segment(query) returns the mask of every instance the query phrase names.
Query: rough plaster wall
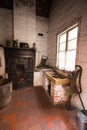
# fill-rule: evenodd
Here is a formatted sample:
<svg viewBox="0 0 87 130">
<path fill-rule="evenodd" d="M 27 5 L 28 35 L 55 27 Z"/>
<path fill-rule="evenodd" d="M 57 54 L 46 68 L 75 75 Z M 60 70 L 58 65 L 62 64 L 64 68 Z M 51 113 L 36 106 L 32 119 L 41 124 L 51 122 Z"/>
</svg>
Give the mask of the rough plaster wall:
<svg viewBox="0 0 87 130">
<path fill-rule="evenodd" d="M 6 40 L 8 39 L 12 39 L 13 34 L 12 33 L 12 10 L 4 9 L 5 8 L 0 8 L 0 44 L 1 44 L 5 46 L 6 44 Z"/>
<path fill-rule="evenodd" d="M 87 100 L 86 102 L 87 96 L 87 78 L 86 80 L 87 74 L 87 28 L 87 1 L 85 0 L 80 0 L 82 1 L 76 0 L 61 0 L 59 1 L 55 0 L 52 7 L 50 16 L 49 21 L 49 28 L 48 35 L 49 33 L 48 48 L 48 52 L 49 64 L 55 66 L 56 64 L 56 35 L 61 32 L 75 22 L 80 16 L 81 18 L 81 22 L 79 38 L 78 44 L 77 59 L 77 64 L 81 65 L 83 69 L 82 78 L 82 91 L 81 95 L 83 100 L 85 104 L 86 109 L 87 107 Z M 72 103 L 76 106 L 80 108 L 82 108 L 78 96 L 74 97 L 73 98 Z"/>
<path fill-rule="evenodd" d="M 4 49 L 3 47 L 0 47 L 0 76 L 6 77 L 5 76 L 5 62 Z"/>
<path fill-rule="evenodd" d="M 39 65 L 40 64 L 41 56 L 43 55 L 47 56 L 47 48 L 48 34 L 48 19 L 43 17 L 37 16 L 36 19 L 36 43 L 37 53 L 36 51 L 37 57 L 37 61 L 36 65 Z M 38 33 L 43 34 L 43 36 L 39 36 Z"/>
<path fill-rule="evenodd" d="M 32 0 L 32 4 L 28 3 L 26 3 L 28 1 L 25 1 L 25 3 L 22 2 L 20 1 L 22 0 L 17 1 L 19 0 L 14 0 L 14 39 L 18 39 L 20 41 L 18 42 L 23 42 L 28 43 L 31 48 L 32 45 L 34 41 L 35 43 L 36 37 L 35 33 L 36 34 L 35 30 L 36 31 L 35 27 L 37 26 L 35 26 L 36 22 L 35 7 L 35 5 L 34 0 Z"/>
</svg>

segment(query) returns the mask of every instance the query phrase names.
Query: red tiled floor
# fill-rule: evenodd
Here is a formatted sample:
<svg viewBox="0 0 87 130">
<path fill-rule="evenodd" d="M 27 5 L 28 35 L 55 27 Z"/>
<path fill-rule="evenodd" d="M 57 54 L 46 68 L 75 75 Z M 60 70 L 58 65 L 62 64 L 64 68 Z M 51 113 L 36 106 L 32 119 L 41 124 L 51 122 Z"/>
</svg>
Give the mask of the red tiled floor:
<svg viewBox="0 0 87 130">
<path fill-rule="evenodd" d="M 35 88 L 31 87 L 32 88 L 27 88 L 23 90 L 21 90 L 13 91 L 12 99 L 8 106 L 0 110 L 0 130 L 79 130 L 78 126 L 77 125 L 76 111 L 75 110 L 71 111 L 68 111 L 63 108 L 56 106 L 54 106 L 50 103 L 48 98 L 46 94 L 43 89 L 39 87 Z"/>
<path fill-rule="evenodd" d="M 29 130 L 41 130 L 41 126 L 39 125 L 35 125 L 37 126 L 33 126 L 28 129 Z"/>
</svg>

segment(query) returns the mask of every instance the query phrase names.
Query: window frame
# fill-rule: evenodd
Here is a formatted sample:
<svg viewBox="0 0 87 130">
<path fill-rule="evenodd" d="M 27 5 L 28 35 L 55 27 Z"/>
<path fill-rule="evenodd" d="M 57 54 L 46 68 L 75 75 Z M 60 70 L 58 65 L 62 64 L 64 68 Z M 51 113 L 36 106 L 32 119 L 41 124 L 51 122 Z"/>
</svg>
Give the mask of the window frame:
<svg viewBox="0 0 87 130">
<path fill-rule="evenodd" d="M 75 24 L 69 28 L 64 31 L 61 32 L 63 33 L 57 34 L 57 54 L 56 63 L 56 67 L 60 69 L 61 70 L 70 71 L 72 70 L 66 70 L 66 65 L 67 59 L 66 61 L 67 52 L 74 51 L 76 51 L 75 55 L 78 55 L 77 54 L 77 48 L 78 40 L 79 28 L 79 24 L 77 23 Z M 65 59 L 64 64 L 64 68 L 60 68 L 59 63 L 60 58 L 59 57 L 59 53 L 61 52 L 65 52 Z M 60 36 L 64 35 L 62 34 L 66 34 L 65 48 L 65 50 L 61 51 L 60 48 L 60 43 L 61 45 L 60 40 Z M 77 28 L 77 36 L 76 37 L 69 40 L 68 38 L 70 37 L 68 36 L 70 31 L 74 29 L 75 28 Z M 68 49 L 69 42 L 75 40 L 76 38 L 76 48 L 72 49 Z M 75 64 L 76 62 L 76 56 L 75 57 Z M 73 71 L 75 69 L 75 65 L 74 67 Z M 62 43 L 64 43 L 63 41 Z"/>
</svg>

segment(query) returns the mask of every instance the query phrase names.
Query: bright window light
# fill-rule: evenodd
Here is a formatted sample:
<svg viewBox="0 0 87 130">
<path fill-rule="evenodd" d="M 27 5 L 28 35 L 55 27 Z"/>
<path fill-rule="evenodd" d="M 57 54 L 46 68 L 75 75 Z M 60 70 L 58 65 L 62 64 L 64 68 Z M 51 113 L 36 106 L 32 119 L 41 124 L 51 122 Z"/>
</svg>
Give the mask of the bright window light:
<svg viewBox="0 0 87 130">
<path fill-rule="evenodd" d="M 77 45 L 78 31 L 78 24 L 76 24 L 76 25 L 68 29 L 61 33 L 62 34 L 57 35 L 57 66 L 60 68 L 58 69 L 64 70 L 71 71 L 75 70 L 76 53 Z"/>
</svg>

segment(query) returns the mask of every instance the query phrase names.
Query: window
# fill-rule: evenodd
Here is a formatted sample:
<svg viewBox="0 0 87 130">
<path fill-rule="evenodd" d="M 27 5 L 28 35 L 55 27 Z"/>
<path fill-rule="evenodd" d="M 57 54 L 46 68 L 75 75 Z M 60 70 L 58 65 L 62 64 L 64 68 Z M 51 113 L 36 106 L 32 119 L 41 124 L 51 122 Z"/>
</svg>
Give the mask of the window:
<svg viewBox="0 0 87 130">
<path fill-rule="evenodd" d="M 68 29 L 61 33 L 62 34 L 57 35 L 57 51 L 58 49 L 57 54 L 57 67 L 62 70 L 73 71 L 75 68 L 76 54 L 77 45 L 78 31 L 78 24 L 77 24 L 72 27 Z"/>
</svg>

